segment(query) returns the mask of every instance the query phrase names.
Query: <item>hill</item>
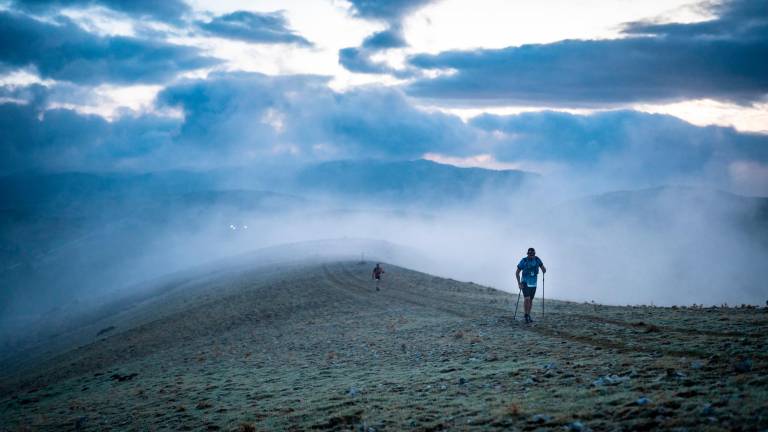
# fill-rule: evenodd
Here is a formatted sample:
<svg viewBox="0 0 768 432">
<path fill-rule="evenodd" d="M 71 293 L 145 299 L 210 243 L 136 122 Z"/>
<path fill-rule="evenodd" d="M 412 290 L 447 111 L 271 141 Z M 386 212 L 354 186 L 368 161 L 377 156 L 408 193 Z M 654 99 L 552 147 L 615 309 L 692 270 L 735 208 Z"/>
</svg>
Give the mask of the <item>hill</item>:
<svg viewBox="0 0 768 432">
<path fill-rule="evenodd" d="M 339 196 L 410 206 L 418 205 L 441 206 L 471 202 L 490 197 L 506 201 L 511 193 L 517 192 L 525 181 L 537 178 L 537 175 L 517 170 L 490 170 L 479 168 L 462 168 L 450 165 L 440 164 L 426 160 L 405 161 L 347 160 L 323 163 L 310 166 L 300 171 L 295 180 L 300 190 Z"/>
<path fill-rule="evenodd" d="M 547 301 L 545 317 L 537 300 L 533 325 L 527 326 L 511 319 L 517 296 L 482 286 L 437 277 L 385 264 L 385 281 L 378 292 L 370 279 L 370 263 L 309 261 L 234 267 L 164 280 L 139 298 L 111 305 L 109 310 L 58 337 L 78 342 L 73 346 L 31 358 L 5 359 L 0 380 L 0 415 L 9 429 L 58 430 L 134 429 L 139 430 L 501 430 L 508 429 L 635 430 L 672 429 L 743 430 L 768 428 L 765 410 L 768 396 L 766 311 L 761 309 L 620 307 Z"/>
<path fill-rule="evenodd" d="M 267 217 L 288 212 L 306 205 L 307 200 L 295 196 L 265 191 L 205 189 L 213 186 L 213 180 L 189 173 L 168 173 L 148 175 L 104 175 L 80 173 L 63 173 L 48 175 L 21 175 L 0 177 L 0 189 L 3 199 L 0 203 L 0 283 L 4 288 L 0 293 L 0 327 L 6 317 L 23 311 L 31 316 L 48 310 L 118 280 L 127 285 L 141 280 L 177 269 L 180 262 L 190 265 L 189 261 L 179 257 L 187 248 L 172 248 L 174 241 L 193 239 L 204 234 L 208 238 L 231 243 L 235 235 L 229 225 L 243 226 L 245 214 Z M 206 259 L 217 258 L 210 250 Z"/>
</svg>

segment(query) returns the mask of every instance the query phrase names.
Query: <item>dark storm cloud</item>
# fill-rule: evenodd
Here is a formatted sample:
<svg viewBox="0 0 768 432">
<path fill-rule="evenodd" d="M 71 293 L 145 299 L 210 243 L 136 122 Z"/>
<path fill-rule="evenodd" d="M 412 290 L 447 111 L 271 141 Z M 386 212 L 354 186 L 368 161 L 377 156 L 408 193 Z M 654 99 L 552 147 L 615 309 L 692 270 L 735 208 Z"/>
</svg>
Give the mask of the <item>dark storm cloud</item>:
<svg viewBox="0 0 768 432">
<path fill-rule="evenodd" d="M 546 105 L 551 106 L 607 106 L 638 102 L 667 102 L 700 98 L 709 98 L 745 104 L 763 100 L 768 92 L 768 2 L 743 0 L 721 4 L 713 10 L 721 15 L 705 23 L 677 24 L 629 23 L 626 28 L 629 38 L 610 40 L 569 40 L 548 44 L 527 45 L 497 49 L 446 52 L 434 55 L 415 55 L 408 61 L 411 66 L 424 69 L 449 69 L 455 73 L 431 79 L 425 78 L 408 85 L 407 92 L 416 96 L 448 100 L 463 104 L 482 103 Z"/>
<path fill-rule="evenodd" d="M 70 20 L 59 16 L 56 24 L 40 21 L 23 15 L 10 12 L 0 12 L 0 64 L 18 67 L 34 66 L 41 77 L 84 84 L 113 83 L 117 84 L 158 83 L 171 79 L 181 72 L 216 64 L 218 60 L 202 55 L 198 49 L 156 41 L 127 37 L 103 37 L 86 32 Z"/>
<path fill-rule="evenodd" d="M 164 0 L 160 1 L 154 0 L 13 0 L 12 5 L 20 9 L 32 12 L 54 12 L 59 9 L 67 7 L 81 7 L 102 6 L 138 18 L 144 18 L 148 17 L 164 21 L 176 21 L 190 11 L 190 7 L 182 0 Z"/>
<path fill-rule="evenodd" d="M 282 13 L 256 13 L 244 11 L 239 11 L 215 17 L 210 22 L 198 22 L 198 26 L 208 34 L 220 37 L 256 43 L 292 43 L 305 46 L 311 46 L 310 42 L 289 29 L 285 18 Z"/>
</svg>

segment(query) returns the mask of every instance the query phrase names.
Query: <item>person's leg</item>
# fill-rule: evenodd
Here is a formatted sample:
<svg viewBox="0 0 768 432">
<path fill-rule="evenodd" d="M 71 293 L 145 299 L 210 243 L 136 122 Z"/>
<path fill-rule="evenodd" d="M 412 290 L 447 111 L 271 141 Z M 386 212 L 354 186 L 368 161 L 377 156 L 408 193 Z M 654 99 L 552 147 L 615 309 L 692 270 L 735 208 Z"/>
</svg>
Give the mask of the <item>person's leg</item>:
<svg viewBox="0 0 768 432">
<path fill-rule="evenodd" d="M 525 297 L 524 309 L 525 309 L 526 322 L 530 322 L 531 320 L 530 316 L 532 308 L 532 302 L 536 291 L 536 287 L 530 287 L 525 285 L 523 289 L 523 293 Z"/>
<path fill-rule="evenodd" d="M 524 310 L 525 314 L 524 315 L 524 320 L 526 324 L 531 322 L 530 314 L 531 308 L 532 307 L 531 298 L 526 296 L 525 298 L 524 296 Z"/>
</svg>

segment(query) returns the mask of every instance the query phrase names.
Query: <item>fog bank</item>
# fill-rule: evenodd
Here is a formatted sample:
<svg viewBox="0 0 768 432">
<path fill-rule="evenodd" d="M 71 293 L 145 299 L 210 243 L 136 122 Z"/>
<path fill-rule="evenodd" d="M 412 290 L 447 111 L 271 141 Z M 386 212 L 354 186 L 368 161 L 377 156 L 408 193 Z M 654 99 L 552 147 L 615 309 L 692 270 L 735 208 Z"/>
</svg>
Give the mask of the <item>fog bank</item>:
<svg viewBox="0 0 768 432">
<path fill-rule="evenodd" d="M 350 194 L 337 190 L 314 191 L 306 196 L 251 190 L 207 189 L 137 196 L 120 192 L 108 199 L 90 197 L 79 203 L 67 197 L 68 206 L 41 204 L 6 214 L 5 235 L 26 246 L 4 251 L 2 313 L 0 317 L 6 334 L 44 324 L 50 316 L 88 308 L 129 294 L 156 277 L 202 265 L 213 266 L 266 247 L 252 262 L 281 259 L 306 257 L 378 260 L 445 277 L 487 285 L 516 293 L 514 269 L 528 247 L 535 247 L 548 269 L 545 285 L 546 297 L 608 304 L 705 305 L 765 303 L 762 263 L 768 262 L 768 199 L 744 197 L 701 187 L 661 187 L 580 195 L 535 175 L 515 184 L 482 183 L 463 191 L 459 199 L 444 198 L 445 188 L 430 196 L 425 186 L 418 196 L 381 192 L 388 198 L 379 200 L 375 181 L 371 192 Z M 340 247 L 333 250 L 312 243 L 287 249 L 276 246 L 330 239 Z"/>
</svg>

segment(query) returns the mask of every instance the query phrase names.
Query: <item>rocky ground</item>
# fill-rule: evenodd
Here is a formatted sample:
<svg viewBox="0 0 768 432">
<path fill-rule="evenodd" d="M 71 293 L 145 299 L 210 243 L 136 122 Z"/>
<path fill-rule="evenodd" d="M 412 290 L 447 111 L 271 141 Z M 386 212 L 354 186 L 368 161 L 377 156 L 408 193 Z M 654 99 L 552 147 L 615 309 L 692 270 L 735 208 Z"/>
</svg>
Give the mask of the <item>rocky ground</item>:
<svg viewBox="0 0 768 432">
<path fill-rule="evenodd" d="M 536 301 L 533 325 L 511 319 L 517 296 L 470 283 L 462 283 L 387 265 L 380 292 L 370 278 L 371 263 L 337 262 L 288 264 L 253 270 L 244 269 L 167 283 L 154 294 L 117 306 L 82 328 L 60 336 L 79 341 L 73 349 L 19 364 L 2 372 L 0 383 L 0 431 L 31 430 L 366 430 L 648 430 L 767 430 L 768 426 L 768 314 L 764 308 L 614 307 L 547 300 L 545 317 Z"/>
</svg>

